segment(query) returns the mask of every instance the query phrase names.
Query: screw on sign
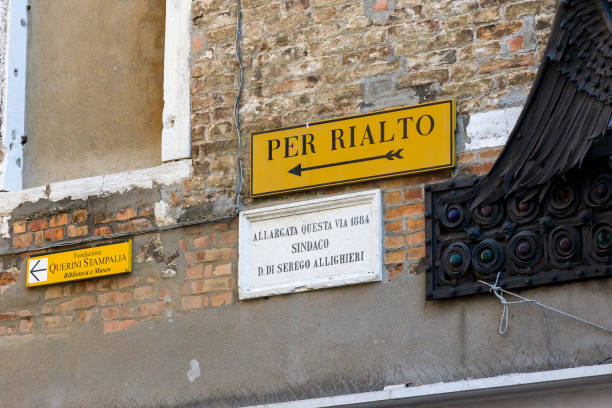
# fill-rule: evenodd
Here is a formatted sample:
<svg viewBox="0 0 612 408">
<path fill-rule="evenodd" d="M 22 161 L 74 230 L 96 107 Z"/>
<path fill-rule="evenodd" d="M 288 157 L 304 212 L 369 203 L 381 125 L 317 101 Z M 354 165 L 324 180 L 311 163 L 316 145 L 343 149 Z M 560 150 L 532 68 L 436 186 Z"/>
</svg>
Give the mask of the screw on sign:
<svg viewBox="0 0 612 408">
<path fill-rule="evenodd" d="M 28 266 L 28 281 L 33 282 L 43 282 L 47 280 L 48 262 L 48 258 L 39 258 L 41 259 L 30 260 Z"/>
</svg>

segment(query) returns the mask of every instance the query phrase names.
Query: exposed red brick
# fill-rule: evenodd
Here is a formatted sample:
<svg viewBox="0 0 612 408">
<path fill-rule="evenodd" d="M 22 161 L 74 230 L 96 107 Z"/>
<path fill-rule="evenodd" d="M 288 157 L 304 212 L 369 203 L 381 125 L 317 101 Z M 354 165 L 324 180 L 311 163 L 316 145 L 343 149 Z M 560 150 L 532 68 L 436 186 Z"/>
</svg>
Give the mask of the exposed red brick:
<svg viewBox="0 0 612 408">
<path fill-rule="evenodd" d="M 200 34 L 193 39 L 193 42 L 192 46 L 194 51 L 200 51 L 203 47 L 203 38 Z"/>
<path fill-rule="evenodd" d="M 23 234 L 17 235 L 13 238 L 13 247 L 16 248 L 23 248 L 32 245 L 33 239 L 33 234 L 31 233 L 27 233 Z"/>
<path fill-rule="evenodd" d="M 231 277 L 224 277 L 220 278 L 208 279 L 197 281 L 191 282 L 191 292 L 194 294 L 205 293 L 213 291 L 226 290 L 232 289 L 232 282 Z"/>
<path fill-rule="evenodd" d="M 503 148 L 499 147 L 500 148 L 496 148 L 484 150 L 479 152 L 479 157 L 484 160 L 487 159 L 496 159 L 499 155 L 501 152 Z"/>
<path fill-rule="evenodd" d="M 401 231 L 403 227 L 403 223 L 401 219 L 396 221 L 390 222 L 386 222 L 385 225 L 385 231 L 390 232 Z"/>
<path fill-rule="evenodd" d="M 472 173 L 473 174 L 479 175 L 483 175 L 489 172 L 495 162 L 491 160 L 491 162 L 480 163 L 476 163 L 471 165 L 466 166 L 464 169 Z"/>
<path fill-rule="evenodd" d="M 150 286 L 144 286 L 142 287 L 138 287 L 134 289 L 134 299 L 137 300 L 141 300 L 153 297 L 153 288 Z"/>
<path fill-rule="evenodd" d="M 195 256 L 193 252 L 185 252 L 184 255 L 185 261 L 187 266 L 191 266 L 195 264 Z"/>
<path fill-rule="evenodd" d="M 385 218 L 388 219 L 407 216 L 424 213 L 424 203 L 414 203 L 387 210 L 385 214 Z"/>
<path fill-rule="evenodd" d="M 153 209 L 150 207 L 144 207 L 139 210 L 139 216 L 142 217 L 148 217 L 153 215 Z"/>
<path fill-rule="evenodd" d="M 142 304 L 138 307 L 139 313 L 141 317 L 149 317 L 156 316 L 163 313 L 165 309 L 164 302 L 155 302 L 153 303 L 148 303 Z"/>
<path fill-rule="evenodd" d="M 422 188 L 413 188 L 415 189 L 410 189 L 405 191 L 404 194 L 404 200 L 409 201 L 418 200 L 422 200 L 423 198 Z"/>
<path fill-rule="evenodd" d="M 98 295 L 97 302 L 98 306 L 104 306 L 116 304 L 122 304 L 129 303 L 132 299 L 131 293 L 121 292 L 111 292 L 107 293 Z"/>
<path fill-rule="evenodd" d="M 493 39 L 498 39 L 512 34 L 519 31 L 522 27 L 523 23 L 520 21 L 513 21 L 509 22 L 502 22 L 497 24 L 493 24 L 481 27 L 477 31 L 477 38 L 481 40 L 487 41 Z"/>
<path fill-rule="evenodd" d="M 48 228 L 48 223 L 46 219 L 44 218 L 39 218 L 41 219 L 36 219 L 29 222 L 28 225 L 28 230 L 31 231 L 39 231 Z"/>
<path fill-rule="evenodd" d="M 12 319 L 17 317 L 17 314 L 15 313 L 0 313 L 0 321 Z"/>
<path fill-rule="evenodd" d="M 373 9 L 374 11 L 387 10 L 387 0 L 376 0 L 376 2 L 374 5 Z"/>
<path fill-rule="evenodd" d="M 36 231 L 34 233 L 33 231 L 33 236 L 34 242 L 32 242 L 36 245 L 40 244 L 44 242 L 44 231 Z"/>
<path fill-rule="evenodd" d="M 79 209 L 81 210 L 77 210 L 72 213 L 72 222 L 76 224 L 80 223 L 84 223 L 87 221 L 87 217 L 88 213 L 86 209 Z"/>
<path fill-rule="evenodd" d="M 53 309 L 50 303 L 45 303 L 42 308 L 41 311 L 42 314 L 50 314 L 53 310 Z"/>
<path fill-rule="evenodd" d="M 120 233 L 127 232 L 133 232 L 143 230 L 149 228 L 152 226 L 150 221 L 146 219 L 135 219 L 129 222 L 121 223 L 116 225 L 115 230 Z"/>
<path fill-rule="evenodd" d="M 422 229 L 425 227 L 425 219 L 422 217 L 419 217 L 415 218 L 410 218 L 406 220 L 406 228 L 408 231 L 412 231 Z"/>
<path fill-rule="evenodd" d="M 204 262 L 205 262 L 206 258 L 206 251 L 202 251 L 197 251 L 195 254 L 195 262 L 199 263 Z"/>
<path fill-rule="evenodd" d="M 106 213 L 101 213 L 103 214 L 98 214 L 94 216 L 94 224 L 99 224 L 108 223 L 113 221 L 113 217 L 110 214 Z"/>
<path fill-rule="evenodd" d="M 213 244 L 213 240 L 212 236 L 208 235 L 207 236 L 203 236 L 199 237 L 194 240 L 194 247 L 197 248 L 204 248 L 209 247 Z"/>
<path fill-rule="evenodd" d="M 68 228 L 68 236 L 70 237 L 74 237 L 83 236 L 88 234 L 88 226 L 86 225 L 69 225 Z"/>
<path fill-rule="evenodd" d="M 402 200 L 402 196 L 401 192 L 389 192 L 384 194 L 384 203 L 387 204 L 393 204 L 400 203 Z"/>
<path fill-rule="evenodd" d="M 80 282 L 76 282 L 74 285 L 74 294 L 78 294 L 91 291 L 95 289 L 95 282 L 93 281 L 82 281 Z"/>
<path fill-rule="evenodd" d="M 426 253 L 425 247 L 424 246 L 420 247 L 412 248 L 408 249 L 408 259 L 421 259 L 425 257 Z"/>
<path fill-rule="evenodd" d="M 239 235 L 237 230 L 232 230 L 224 232 L 218 234 L 219 238 L 219 242 L 223 244 L 227 244 L 236 243 L 238 240 L 238 235 Z"/>
<path fill-rule="evenodd" d="M 47 289 L 45 293 L 45 299 L 52 299 L 57 298 L 62 296 L 62 287 L 58 286 L 52 286 L 48 288 Z"/>
<path fill-rule="evenodd" d="M 407 244 L 410 245 L 414 245 L 423 244 L 425 240 L 425 231 L 422 231 L 418 232 L 407 235 L 406 240 Z"/>
<path fill-rule="evenodd" d="M 57 228 L 49 229 L 44 231 L 44 239 L 47 241 L 55 241 L 64 239 L 64 229 L 63 227 L 59 227 Z"/>
<path fill-rule="evenodd" d="M 49 221 L 49 226 L 52 228 L 65 225 L 68 224 L 68 214 L 64 213 L 65 214 L 58 214 L 54 216 L 51 217 Z"/>
<path fill-rule="evenodd" d="M 116 332 L 125 330 L 134 324 L 137 320 L 115 320 L 111 321 L 104 322 L 104 334 L 108 334 Z"/>
<path fill-rule="evenodd" d="M 80 296 L 82 297 L 75 298 L 69 301 L 60 304 L 55 308 L 56 312 L 60 313 L 77 309 L 82 309 L 90 307 L 96 305 L 96 298 L 93 296 Z"/>
<path fill-rule="evenodd" d="M 126 276 L 122 277 L 117 280 L 117 285 L 119 289 L 121 289 L 135 286 L 139 281 L 140 280 L 139 276 L 135 275 L 130 275 L 132 276 Z"/>
<path fill-rule="evenodd" d="M 393 265 L 388 268 L 389 270 L 389 280 L 391 280 L 395 278 L 400 274 L 401 274 L 403 266 L 402 264 L 397 264 L 399 265 Z"/>
<path fill-rule="evenodd" d="M 188 251 L 187 240 L 185 239 L 181 239 L 178 244 L 179 248 L 184 251 Z"/>
<path fill-rule="evenodd" d="M 452 176 L 452 170 L 441 170 L 435 172 L 413 175 L 406 176 L 404 179 L 404 185 L 408 186 L 412 186 L 420 184 L 424 184 L 433 183 L 451 178 Z"/>
<path fill-rule="evenodd" d="M 117 288 L 117 280 L 113 278 L 104 278 L 106 279 L 102 279 L 98 280 L 97 285 L 97 290 L 101 291 L 115 289 Z"/>
<path fill-rule="evenodd" d="M 115 220 L 119 221 L 123 221 L 132 219 L 136 217 L 137 215 L 137 211 L 135 208 L 131 207 L 129 208 L 121 209 L 115 216 Z"/>
<path fill-rule="evenodd" d="M 102 236 L 112 234 L 112 230 L 110 226 L 101 226 L 103 227 L 99 227 L 94 230 L 94 235 L 98 236 Z"/>
<path fill-rule="evenodd" d="M 214 307 L 218 307 L 218 306 L 231 304 L 233 300 L 233 292 L 229 291 L 226 292 L 218 293 L 212 295 L 211 298 L 211 305 Z"/>
<path fill-rule="evenodd" d="M 183 181 L 183 189 L 185 194 L 191 194 L 191 181 L 190 179 Z"/>
<path fill-rule="evenodd" d="M 510 52 L 513 52 L 523 48 L 524 44 L 524 40 L 522 36 L 518 36 L 520 37 L 511 38 L 506 40 Z"/>
<path fill-rule="evenodd" d="M 218 223 L 214 225 L 213 228 L 214 231 L 222 231 L 227 230 L 228 226 L 228 224 L 226 223 Z"/>
<path fill-rule="evenodd" d="M 385 236 L 385 247 L 388 248 L 401 247 L 406 245 L 406 236 L 404 235 L 401 235 L 397 236 Z"/>
<path fill-rule="evenodd" d="M 171 192 L 171 204 L 174 206 L 178 206 L 180 202 L 180 198 L 179 197 L 175 192 Z"/>
<path fill-rule="evenodd" d="M 21 333 L 25 333 L 30 332 L 33 326 L 33 321 L 30 319 L 21 319 L 19 323 L 19 332 Z"/>
<path fill-rule="evenodd" d="M 13 224 L 13 234 L 20 234 L 25 232 L 26 230 L 26 221 L 15 221 Z"/>
<path fill-rule="evenodd" d="M 93 316 L 93 310 L 79 310 L 77 314 L 77 321 L 80 323 L 90 322 Z"/>
<path fill-rule="evenodd" d="M 203 271 L 204 267 L 202 264 L 192 266 L 186 268 L 186 274 L 185 279 L 201 279 L 203 275 Z"/>
<path fill-rule="evenodd" d="M 15 313 L 18 316 L 16 317 L 25 318 L 31 318 L 33 315 L 31 311 L 26 309 L 22 310 L 20 310 Z"/>
<path fill-rule="evenodd" d="M 213 277 L 213 272 L 212 274 L 213 268 L 214 267 L 210 264 L 206 264 L 205 266 L 204 264 L 204 278 L 209 278 Z"/>
<path fill-rule="evenodd" d="M 274 93 L 282 93 L 298 91 L 313 88 L 320 83 L 320 77 L 312 75 L 306 78 L 285 80 L 277 84 L 274 88 Z"/>
<path fill-rule="evenodd" d="M 61 316 L 51 316 L 49 317 L 45 317 L 43 321 L 43 327 L 46 328 L 56 328 L 61 326 L 62 320 Z"/>
<path fill-rule="evenodd" d="M 214 270 L 214 275 L 217 276 L 226 276 L 231 275 L 232 264 L 228 262 L 228 264 L 217 265 Z"/>
<path fill-rule="evenodd" d="M 0 272 L 0 286 L 4 286 L 8 285 L 13 284 L 16 282 L 16 275 L 13 273 L 6 271 L 4 272 Z"/>
<path fill-rule="evenodd" d="M 393 250 L 395 251 L 390 251 L 385 254 L 385 263 L 401 263 L 404 261 L 405 255 L 405 250 Z"/>
<path fill-rule="evenodd" d="M 200 308 L 202 307 L 202 297 L 200 296 L 184 296 L 181 301 L 181 309 L 184 310 L 188 310 Z"/>
</svg>

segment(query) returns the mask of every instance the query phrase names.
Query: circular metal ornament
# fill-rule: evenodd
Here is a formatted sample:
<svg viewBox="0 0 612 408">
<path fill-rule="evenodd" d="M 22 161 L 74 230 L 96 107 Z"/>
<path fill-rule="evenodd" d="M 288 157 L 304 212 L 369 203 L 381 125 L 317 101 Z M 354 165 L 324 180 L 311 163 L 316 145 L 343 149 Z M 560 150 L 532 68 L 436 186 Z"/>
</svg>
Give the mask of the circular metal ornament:
<svg viewBox="0 0 612 408">
<path fill-rule="evenodd" d="M 578 193 L 578 190 L 573 183 L 561 179 L 557 179 L 552 184 L 546 195 L 545 204 L 546 210 L 554 216 L 564 218 L 573 214 L 576 210 L 580 202 L 580 197 Z"/>
<path fill-rule="evenodd" d="M 591 226 L 586 234 L 586 244 L 589 255 L 596 263 L 608 263 L 612 262 L 612 222 L 608 221 L 600 221 Z"/>
<path fill-rule="evenodd" d="M 576 228 L 569 226 L 558 226 L 549 233 L 548 244 L 548 252 L 551 264 L 556 267 L 561 268 L 568 269 L 575 265 L 582 258 L 582 244 L 580 234 Z"/>
<path fill-rule="evenodd" d="M 481 278 L 487 278 L 487 275 L 497 272 L 504 262 L 504 250 L 501 244 L 492 239 L 485 239 L 473 247 L 472 252 L 472 263 L 475 274 Z"/>
<path fill-rule="evenodd" d="M 438 220 L 439 219 L 442 225 L 448 229 L 455 230 L 461 228 L 467 224 L 468 220 L 467 214 L 462 205 L 460 204 L 449 204 L 445 203 L 440 207 Z"/>
<path fill-rule="evenodd" d="M 534 273 L 537 266 L 542 258 L 543 253 L 541 240 L 537 235 L 529 231 L 522 231 L 513 236 L 508 243 L 508 258 L 512 271 L 519 274 L 528 275 Z"/>
<path fill-rule="evenodd" d="M 589 176 L 585 185 L 584 197 L 587 204 L 592 207 L 601 207 L 606 208 L 612 205 L 612 174 L 605 173 L 603 174 L 596 174 Z"/>
<path fill-rule="evenodd" d="M 511 197 L 507 202 L 508 217 L 512 222 L 521 224 L 530 222 L 537 216 L 539 208 L 539 204 L 534 196 L 530 198 L 526 198 L 524 194 L 518 194 Z"/>
<path fill-rule="evenodd" d="M 474 221 L 484 228 L 489 228 L 493 227 L 498 224 L 501 220 L 503 216 L 503 207 L 498 203 L 493 203 L 489 204 L 485 204 L 481 205 L 472 211 L 471 215 Z"/>
<path fill-rule="evenodd" d="M 457 279 L 463 277 L 466 273 L 470 265 L 470 250 L 468 246 L 461 242 L 456 242 L 449 245 L 442 254 L 441 263 L 442 268 L 446 275 L 451 279 Z"/>
</svg>

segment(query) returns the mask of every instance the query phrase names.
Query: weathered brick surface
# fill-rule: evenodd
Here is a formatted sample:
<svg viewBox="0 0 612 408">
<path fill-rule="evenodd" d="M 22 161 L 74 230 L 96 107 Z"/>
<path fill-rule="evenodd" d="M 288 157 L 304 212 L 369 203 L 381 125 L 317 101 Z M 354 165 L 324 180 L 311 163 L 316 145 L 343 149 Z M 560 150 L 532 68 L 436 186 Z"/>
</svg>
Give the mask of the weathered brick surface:
<svg viewBox="0 0 612 408">
<path fill-rule="evenodd" d="M 316 121 L 378 108 L 450 98 L 457 99 L 458 114 L 466 119 L 471 113 L 506 107 L 508 95 L 526 93 L 533 80 L 552 21 L 553 1 L 469 0 L 430 2 L 376 0 L 368 3 L 331 0 L 289 0 L 278 3 L 259 0 L 244 0 L 242 46 L 245 84 L 240 107 L 244 173 L 243 205 L 248 208 L 254 204 L 249 194 L 248 142 L 251 132 Z M 0 335 L 72 330 L 80 324 L 97 325 L 105 335 L 123 331 L 142 320 L 166 318 L 166 313 L 215 313 L 214 307 L 242 305 L 237 299 L 238 228 L 233 206 L 237 185 L 237 137 L 234 127 L 233 107 L 237 83 L 237 68 L 234 51 L 236 9 L 233 2 L 193 0 L 192 5 L 192 176 L 161 198 L 170 206 L 186 210 L 196 206 L 221 208 L 211 213 L 229 218 L 178 229 L 179 242 L 164 242 L 158 253 L 135 245 L 134 271 L 131 275 L 28 290 L 25 295 L 40 298 L 40 307 L 21 317 L 15 310 L 0 310 Z M 425 253 L 424 185 L 459 176 L 483 174 L 490 169 L 501 149 L 459 153 L 456 169 L 402 177 L 309 192 L 292 198 L 321 196 L 370 188 L 382 188 L 384 200 L 384 259 L 389 278 L 394 278 L 423 260 Z M 156 227 L 157 197 L 154 202 L 127 202 L 112 206 L 75 201 L 71 207 L 51 209 L 10 220 L 10 249 L 20 250 L 52 242 L 59 243 L 118 234 L 130 237 Z M 17 272 L 0 271 L 0 290 L 22 279 Z M 259 205 L 283 203 L 287 197 L 282 195 L 255 203 Z M 199 209 L 193 213 L 210 215 Z"/>
</svg>

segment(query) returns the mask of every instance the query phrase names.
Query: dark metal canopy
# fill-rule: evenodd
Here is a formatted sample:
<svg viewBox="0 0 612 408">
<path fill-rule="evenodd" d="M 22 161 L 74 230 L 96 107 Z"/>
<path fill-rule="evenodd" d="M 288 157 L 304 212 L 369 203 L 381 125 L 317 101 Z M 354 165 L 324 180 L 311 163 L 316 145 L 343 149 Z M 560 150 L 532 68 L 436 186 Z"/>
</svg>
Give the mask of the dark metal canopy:
<svg viewBox="0 0 612 408">
<path fill-rule="evenodd" d="M 489 174 L 480 179 L 459 180 L 426 187 L 427 275 L 427 299 L 443 298 L 478 293 L 488 289 L 477 280 L 495 280 L 499 274 L 502 287 L 517 288 L 612 275 L 612 131 L 610 127 L 612 112 L 612 13 L 610 1 L 602 0 L 567 0 L 560 3 L 543 60 L 523 110 L 504 148 Z"/>
</svg>

